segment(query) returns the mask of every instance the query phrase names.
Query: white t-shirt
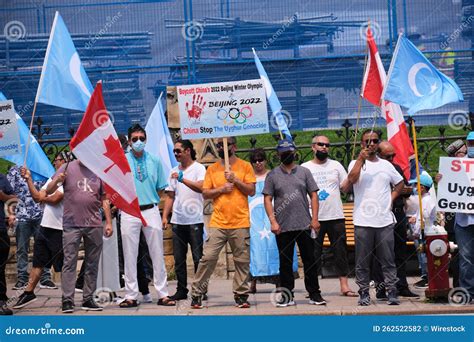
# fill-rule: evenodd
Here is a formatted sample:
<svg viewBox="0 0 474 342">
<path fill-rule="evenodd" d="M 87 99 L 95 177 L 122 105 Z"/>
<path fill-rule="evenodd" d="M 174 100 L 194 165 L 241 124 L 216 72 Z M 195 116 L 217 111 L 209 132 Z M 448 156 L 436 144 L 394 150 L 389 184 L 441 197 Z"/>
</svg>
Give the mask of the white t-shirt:
<svg viewBox="0 0 474 342">
<path fill-rule="evenodd" d="M 344 219 L 343 208 L 340 191 L 340 186 L 347 177 L 347 173 L 342 165 L 335 160 L 327 159 L 324 164 L 317 164 L 313 161 L 309 161 L 302 164 L 302 166 L 308 168 L 317 184 L 319 189 L 318 193 L 319 199 L 319 213 L 318 217 L 319 221 L 325 221 L 339 219 Z"/>
<path fill-rule="evenodd" d="M 396 222 L 396 220 L 391 210 L 392 203 L 391 198 L 391 190 L 393 186 L 404 180 L 391 163 L 378 157 L 374 162 L 367 160 L 361 170 L 360 176 L 357 182 L 353 184 L 354 196 L 354 206 L 353 219 L 354 225 L 369 227 L 385 227 Z M 355 163 L 354 159 L 350 164 L 348 169 L 350 173 Z"/>
<path fill-rule="evenodd" d="M 54 229 L 63 230 L 63 201 L 61 201 L 55 205 L 48 204 L 44 204 L 43 214 L 41 222 L 41 226 Z M 51 177 L 41 189 L 42 190 L 46 190 L 47 186 L 51 181 Z M 59 186 L 57 191 L 64 193 L 63 186 Z"/>
<path fill-rule="evenodd" d="M 436 204 L 436 200 L 431 197 L 430 193 L 427 193 L 422 196 L 423 217 L 424 221 L 424 225 L 426 229 L 430 229 L 434 225 L 436 221 L 436 213 L 437 213 L 436 209 L 437 205 Z M 416 216 L 417 220 L 414 227 L 414 233 L 420 234 L 421 230 L 421 225 L 419 205 L 417 205 L 417 209 Z M 418 196 L 417 197 L 418 200 Z"/>
<path fill-rule="evenodd" d="M 203 223 L 203 198 L 201 194 L 194 191 L 184 184 L 179 182 L 175 179 L 171 179 L 171 174 L 175 172 L 179 172 L 179 167 L 176 167 L 171 170 L 166 191 L 173 191 L 175 194 L 171 222 L 172 224 L 187 225 L 201 223 Z M 204 180 L 206 172 L 205 166 L 197 162 L 193 162 L 187 169 L 183 171 L 183 178 L 195 182 Z"/>
</svg>

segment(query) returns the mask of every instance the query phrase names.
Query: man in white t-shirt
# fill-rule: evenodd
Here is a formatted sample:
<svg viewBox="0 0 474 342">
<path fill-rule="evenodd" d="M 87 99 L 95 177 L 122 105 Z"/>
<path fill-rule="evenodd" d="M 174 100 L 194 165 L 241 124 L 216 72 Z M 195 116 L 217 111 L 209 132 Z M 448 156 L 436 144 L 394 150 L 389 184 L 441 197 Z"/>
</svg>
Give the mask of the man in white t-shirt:
<svg viewBox="0 0 474 342">
<path fill-rule="evenodd" d="M 399 303 L 396 286 L 397 279 L 394 252 L 394 235 L 393 231 L 396 221 L 391 209 L 393 200 L 400 195 L 403 187 L 403 179 L 392 164 L 385 160 L 378 158 L 376 154 L 380 137 L 378 133 L 366 129 L 362 135 L 361 145 L 362 149 L 357 159 L 350 162 L 348 180 L 353 185 L 354 197 L 354 205 L 353 220 L 355 228 L 356 282 L 359 287 L 359 305 L 364 306 L 370 305 L 369 285 L 372 256 L 373 252 L 381 265 L 387 293 L 389 305 L 398 305 Z"/>
<path fill-rule="evenodd" d="M 329 137 L 321 135 L 315 135 L 312 140 L 312 149 L 314 153 L 314 159 L 304 163 L 302 165 L 310 170 L 320 190 L 318 191 L 319 203 L 319 213 L 318 217 L 321 227 L 315 242 L 316 261 L 320 264 L 325 234 L 327 234 L 334 252 L 336 269 L 340 282 L 341 294 L 344 296 L 356 297 L 358 295 L 349 287 L 348 280 L 349 268 L 348 264 L 345 225 L 345 221 L 340 191 L 347 192 L 350 188 L 347 178 L 347 173 L 342 165 L 336 161 L 328 158 L 330 145 Z"/>
<path fill-rule="evenodd" d="M 19 309 L 37 300 L 34 290 L 40 279 L 41 274 L 44 268 L 54 266 L 55 272 L 61 272 L 63 262 L 62 237 L 62 230 L 63 206 L 62 202 L 63 196 L 63 186 L 59 187 L 53 194 L 47 196 L 46 188 L 51 181 L 51 177 L 39 191 L 35 187 L 29 170 L 22 168 L 21 173 L 22 177 L 26 180 L 29 190 L 34 201 L 43 204 L 43 214 L 40 227 L 35 237 L 33 256 L 33 267 L 30 273 L 27 285 L 24 291 L 19 297 L 17 302 L 12 308 Z M 66 152 L 62 152 L 55 157 L 54 163 L 56 170 L 64 164 L 69 157 Z"/>
<path fill-rule="evenodd" d="M 193 145 L 189 140 L 181 140 L 176 142 L 173 150 L 177 160 L 180 164 L 176 167 L 172 169 L 168 181 L 169 186 L 165 189 L 167 196 L 163 212 L 163 229 L 167 228 L 168 222 L 172 223 L 173 237 L 173 250 L 175 262 L 175 269 L 177 280 L 177 290 L 175 294 L 169 297 L 173 300 L 180 300 L 187 299 L 188 290 L 187 287 L 187 267 L 186 263 L 188 244 L 190 244 L 194 266 L 195 273 L 203 253 L 203 206 L 202 187 L 206 172 L 205 166 L 195 161 L 196 155 Z M 172 216 L 170 221 L 168 221 L 169 215 L 172 210 Z"/>
</svg>

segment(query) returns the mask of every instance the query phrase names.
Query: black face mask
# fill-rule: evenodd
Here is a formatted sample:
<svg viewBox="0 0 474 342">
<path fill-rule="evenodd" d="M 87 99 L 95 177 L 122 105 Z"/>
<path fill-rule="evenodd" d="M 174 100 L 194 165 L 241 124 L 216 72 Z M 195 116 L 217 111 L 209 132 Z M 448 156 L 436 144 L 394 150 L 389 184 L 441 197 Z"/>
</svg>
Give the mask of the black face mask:
<svg viewBox="0 0 474 342">
<path fill-rule="evenodd" d="M 318 150 L 317 152 L 316 150 L 315 156 L 318 160 L 323 161 L 327 159 L 328 157 L 328 152 L 323 152 Z"/>
<path fill-rule="evenodd" d="M 218 152 L 218 156 L 222 159 L 224 159 L 225 155 L 224 157 L 224 151 L 223 149 L 219 149 Z M 230 158 L 233 154 L 233 152 L 229 151 L 228 154 Z"/>
<path fill-rule="evenodd" d="M 280 155 L 280 159 L 281 163 L 285 165 L 289 165 L 294 162 L 295 158 L 295 154 L 292 152 L 286 152 Z"/>
</svg>

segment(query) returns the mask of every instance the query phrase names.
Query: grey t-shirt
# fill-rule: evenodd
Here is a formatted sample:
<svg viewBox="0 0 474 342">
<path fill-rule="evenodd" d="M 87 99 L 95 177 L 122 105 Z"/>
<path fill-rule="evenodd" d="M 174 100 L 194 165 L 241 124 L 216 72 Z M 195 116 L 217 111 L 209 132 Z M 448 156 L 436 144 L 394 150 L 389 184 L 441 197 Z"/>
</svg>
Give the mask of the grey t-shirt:
<svg viewBox="0 0 474 342">
<path fill-rule="evenodd" d="M 272 196 L 274 200 L 274 213 L 282 232 L 302 230 L 309 229 L 311 218 L 309 207 L 308 195 L 319 190 L 317 185 L 311 173 L 307 168 L 297 165 L 289 174 L 280 166 L 272 170 L 266 177 L 263 194 Z"/>
<path fill-rule="evenodd" d="M 102 198 L 105 194 L 103 183 L 93 172 L 75 160 L 70 163 L 66 173 L 66 178 L 63 185 L 64 193 L 63 205 L 64 203 L 63 227 L 71 228 L 74 227 L 88 227 L 93 228 L 98 227 L 102 227 L 102 215 L 101 211 L 102 205 Z M 65 170 L 65 164 L 55 174 L 54 178 Z"/>
</svg>

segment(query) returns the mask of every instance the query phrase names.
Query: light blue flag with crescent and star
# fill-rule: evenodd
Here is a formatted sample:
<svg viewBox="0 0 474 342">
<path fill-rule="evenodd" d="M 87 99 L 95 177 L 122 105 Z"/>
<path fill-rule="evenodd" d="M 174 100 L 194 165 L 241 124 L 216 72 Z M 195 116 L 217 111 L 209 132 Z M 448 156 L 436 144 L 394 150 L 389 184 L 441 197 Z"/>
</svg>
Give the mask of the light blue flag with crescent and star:
<svg viewBox="0 0 474 342">
<path fill-rule="evenodd" d="M 31 135 L 30 140 L 29 152 L 27 156 L 26 166 L 31 172 L 32 176 L 35 181 L 40 181 L 48 179 L 54 174 L 55 170 L 47 156 L 35 138 L 30 132 L 28 127 L 20 116 L 16 113 L 17 125 L 19 131 L 21 147 L 21 153 L 5 156 L 2 158 L 22 167 L 25 159 L 24 157 L 25 147 L 27 143 L 29 134 Z M 7 100 L 1 91 L 0 93 L 0 101 Z"/>
<path fill-rule="evenodd" d="M 416 46 L 408 39 L 400 34 L 392 60 L 387 80 L 382 96 L 383 99 L 407 107 L 409 116 L 422 110 L 438 108 L 448 103 L 463 101 L 463 96 L 461 91 L 457 84 L 451 79 L 436 69 Z"/>
<path fill-rule="evenodd" d="M 276 94 L 265 70 L 259 58 L 254 49 L 252 49 L 254 56 L 256 66 L 259 74 L 264 84 L 267 99 L 270 105 L 272 112 L 272 120 L 275 120 L 279 130 L 286 138 L 292 140 L 292 137 L 288 128 L 287 123 L 282 113 L 282 106 Z"/>
<path fill-rule="evenodd" d="M 89 79 L 86 74 L 69 32 L 59 12 L 56 12 L 46 52 L 38 88 L 35 102 L 42 103 L 63 108 L 81 111 L 85 111 L 89 102 L 93 88 Z"/>
<path fill-rule="evenodd" d="M 161 102 L 162 94 L 161 94 L 146 124 L 145 129 L 147 136 L 147 142 L 145 148 L 146 151 L 159 157 L 166 176 L 170 174 L 171 169 L 177 166 L 178 163 L 173 152 L 174 146 L 168 127 L 164 113 L 163 107 Z"/>
</svg>

